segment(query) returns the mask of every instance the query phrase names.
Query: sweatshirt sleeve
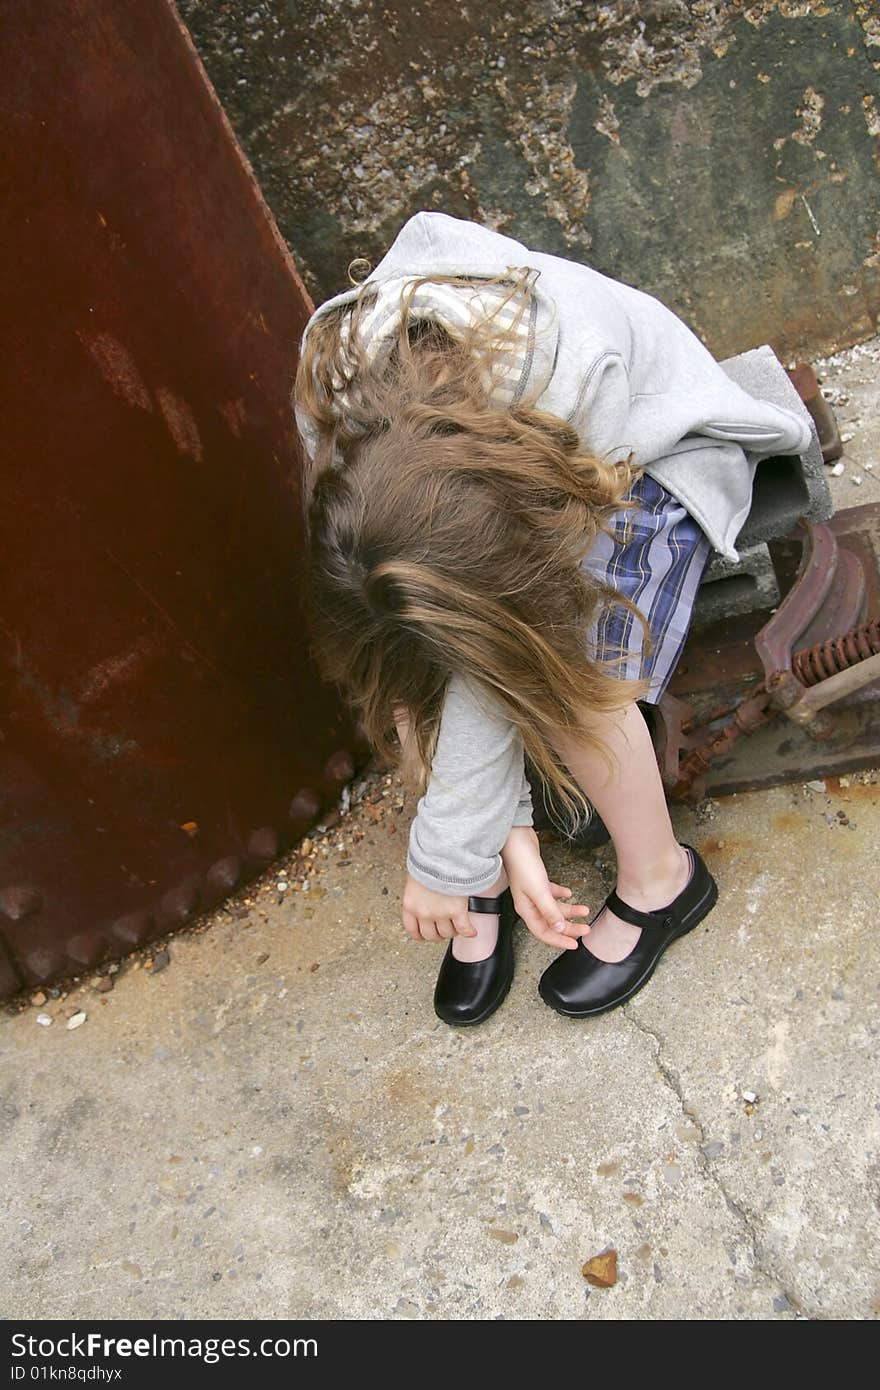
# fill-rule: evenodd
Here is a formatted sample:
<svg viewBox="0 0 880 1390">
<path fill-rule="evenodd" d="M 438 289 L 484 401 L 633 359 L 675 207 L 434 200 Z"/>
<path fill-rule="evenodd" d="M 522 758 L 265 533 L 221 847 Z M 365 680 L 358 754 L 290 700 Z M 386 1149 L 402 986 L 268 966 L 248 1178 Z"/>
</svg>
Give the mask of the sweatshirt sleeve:
<svg viewBox="0 0 880 1390">
<path fill-rule="evenodd" d="M 601 354 L 591 366 L 581 385 L 570 420 L 583 442 L 597 455 L 611 462 L 626 458 L 633 447 L 629 439 L 631 403 L 630 383 L 626 365 L 618 352 L 609 350 Z"/>
<path fill-rule="evenodd" d="M 532 825 L 531 791 L 525 775 L 522 741 L 518 731 L 485 688 L 466 677 L 452 676 L 447 690 L 430 778 L 410 830 L 406 869 L 415 880 L 438 892 L 454 895 L 480 894 L 493 885 L 501 870 L 500 853 L 512 825 Z"/>
</svg>

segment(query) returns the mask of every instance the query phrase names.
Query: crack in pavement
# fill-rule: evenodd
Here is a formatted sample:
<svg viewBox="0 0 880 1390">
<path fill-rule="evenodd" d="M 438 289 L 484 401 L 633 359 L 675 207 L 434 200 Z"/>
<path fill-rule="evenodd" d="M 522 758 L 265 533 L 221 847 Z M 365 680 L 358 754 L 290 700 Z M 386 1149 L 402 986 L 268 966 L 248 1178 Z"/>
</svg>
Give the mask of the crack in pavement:
<svg viewBox="0 0 880 1390">
<path fill-rule="evenodd" d="M 679 1076 L 663 1056 L 664 1040 L 659 1033 L 639 1019 L 630 1011 L 631 1005 L 625 1003 L 619 1009 L 629 1024 L 652 1041 L 655 1063 L 664 1083 L 675 1096 L 683 1113 L 699 1131 L 697 1165 L 700 1171 L 720 1192 L 728 1209 L 738 1219 L 745 1231 L 751 1250 L 753 1267 L 776 1286 L 791 1308 L 800 1318 L 814 1320 L 816 1316 L 805 1309 L 800 1299 L 792 1293 L 781 1278 L 768 1257 L 761 1254 L 763 1243 L 750 1214 L 729 1192 L 722 1177 L 704 1151 L 706 1134 L 702 1123 L 686 1100 Z"/>
</svg>

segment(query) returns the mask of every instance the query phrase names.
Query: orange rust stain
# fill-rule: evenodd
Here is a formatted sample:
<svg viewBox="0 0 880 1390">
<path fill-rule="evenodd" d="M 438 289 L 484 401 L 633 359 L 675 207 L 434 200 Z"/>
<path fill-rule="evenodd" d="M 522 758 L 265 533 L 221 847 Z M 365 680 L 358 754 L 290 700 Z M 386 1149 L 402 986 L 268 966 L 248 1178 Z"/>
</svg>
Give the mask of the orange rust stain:
<svg viewBox="0 0 880 1390">
<path fill-rule="evenodd" d="M 790 213 L 794 204 L 797 194 L 797 190 L 793 188 L 787 188 L 776 197 L 774 211 L 773 220 L 780 220 L 786 218 Z"/>
<path fill-rule="evenodd" d="M 437 1103 L 439 1098 L 434 1090 L 428 1091 L 421 1085 L 419 1079 L 410 1072 L 403 1070 L 398 1070 L 390 1075 L 386 1084 L 386 1094 L 391 1102 L 406 1107 L 418 1107 L 431 1110 Z"/>
<path fill-rule="evenodd" d="M 162 415 L 176 447 L 180 453 L 190 456 L 197 461 L 201 461 L 203 454 L 201 440 L 194 416 L 189 406 L 166 387 L 157 387 L 155 393 Z"/>
<path fill-rule="evenodd" d="M 152 402 L 147 388 L 131 354 L 125 346 L 107 332 L 90 333 L 77 331 L 77 336 L 94 361 L 105 380 L 116 395 L 132 406 L 152 412 Z"/>
<path fill-rule="evenodd" d="M 217 407 L 231 432 L 236 438 L 240 438 L 245 419 L 245 410 L 243 398 L 236 399 L 222 403 Z"/>
<path fill-rule="evenodd" d="M 825 781 L 827 793 L 836 797 L 845 802 L 850 801 L 868 802 L 875 805 L 880 797 L 880 783 L 850 782 L 848 786 L 841 786 L 839 777 L 825 777 Z"/>
<path fill-rule="evenodd" d="M 783 832 L 794 832 L 804 829 L 806 822 L 805 818 L 797 811 L 778 812 L 774 817 L 773 822 L 774 829 Z"/>
<path fill-rule="evenodd" d="M 701 853 L 712 858 L 716 862 L 724 862 L 755 851 L 757 847 L 754 841 L 750 837 L 733 833 L 729 833 L 721 836 L 711 837 L 705 840 L 700 847 Z"/>
</svg>

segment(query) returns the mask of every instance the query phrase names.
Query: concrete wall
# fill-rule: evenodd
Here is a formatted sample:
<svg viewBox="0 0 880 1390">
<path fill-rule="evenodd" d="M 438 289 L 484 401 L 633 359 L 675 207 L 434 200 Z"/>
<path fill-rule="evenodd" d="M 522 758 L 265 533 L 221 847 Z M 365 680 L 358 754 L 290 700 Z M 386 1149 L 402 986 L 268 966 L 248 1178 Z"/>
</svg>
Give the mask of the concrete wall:
<svg viewBox="0 0 880 1390">
<path fill-rule="evenodd" d="M 693 325 L 719 357 L 769 340 L 780 352 L 813 355 L 870 335 L 880 312 L 880 17 L 876 3 L 793 3 L 789 0 L 684 4 L 674 0 L 596 5 L 560 0 L 521 0 L 483 5 L 464 0 L 180 0 L 178 4 L 315 300 L 345 288 L 347 263 L 358 254 L 375 262 L 405 219 L 419 208 L 436 208 L 485 222 L 542 249 L 585 261 L 660 296 Z"/>
</svg>

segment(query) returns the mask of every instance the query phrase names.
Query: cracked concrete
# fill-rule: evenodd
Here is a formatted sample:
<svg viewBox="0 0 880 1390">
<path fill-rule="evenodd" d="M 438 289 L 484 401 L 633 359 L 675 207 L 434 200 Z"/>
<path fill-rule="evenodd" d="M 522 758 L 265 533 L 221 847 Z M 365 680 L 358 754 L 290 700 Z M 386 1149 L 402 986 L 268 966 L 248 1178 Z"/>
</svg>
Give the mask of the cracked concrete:
<svg viewBox="0 0 880 1390">
<path fill-rule="evenodd" d="M 819 794 L 796 785 L 675 812 L 679 835 L 706 853 L 722 892 L 711 918 L 669 952 L 649 986 L 622 1009 L 588 1023 L 561 1018 L 544 1008 L 535 989 L 548 952 L 521 930 L 516 980 L 504 1007 L 479 1030 L 450 1031 L 430 1011 L 438 951 L 409 942 L 398 925 L 399 860 L 412 803 L 375 778 L 365 802 L 287 867 L 287 882 L 311 885 L 278 893 L 276 875 L 169 946 L 172 965 L 153 978 L 133 961 L 104 995 L 85 980 L 66 998 L 7 1015 L 2 1024 L 4 1133 L 0 1163 L 7 1198 L 2 1255 L 9 1316 L 656 1319 L 872 1318 L 880 1311 L 876 1265 L 878 1160 L 876 878 L 874 845 L 880 825 L 880 782 L 853 778 L 849 786 Z M 548 845 L 551 871 L 593 904 L 608 890 L 610 863 L 606 851 L 587 861 Z M 590 1289 L 580 1274 L 582 1262 L 611 1245 L 619 1251 L 620 1282 L 611 1291 Z M 65 1013 L 80 1006 L 88 1022 L 68 1032 Z M 825 819 L 845 807 L 850 826 Z M 50 1028 L 37 1025 L 38 1011 L 56 1016 Z"/>
<path fill-rule="evenodd" d="M 514 987 L 500 1011 L 477 1030 L 448 1030 L 430 1009 L 439 950 L 408 941 L 398 923 L 403 847 L 413 801 L 377 775 L 339 825 L 313 836 L 225 907 L 167 943 L 171 964 L 159 972 L 149 952 L 32 1006 L 26 999 L 0 1014 L 0 1178 L 4 1192 L 0 1273 L 7 1317 L 570 1319 L 875 1319 L 880 1313 L 880 1095 L 876 1063 L 880 1021 L 880 964 L 876 942 L 880 773 L 866 773 L 674 809 L 678 835 L 704 853 L 720 886 L 719 906 L 669 952 L 649 985 L 622 1008 L 590 1022 L 565 1019 L 544 1008 L 535 988 L 550 953 L 520 929 Z M 833 486 L 839 506 L 877 498 L 880 436 L 875 383 L 880 339 L 820 364 L 825 387 L 838 395 L 849 458 Z M 608 848 L 587 859 L 548 845 L 550 872 L 596 906 L 612 884 Z M 619 1253 L 619 1283 L 609 1291 L 589 1287 L 580 1273 L 584 1261 L 612 1245 Z M 77 1009 L 88 1016 L 74 1031 L 66 1026 Z"/>
</svg>

